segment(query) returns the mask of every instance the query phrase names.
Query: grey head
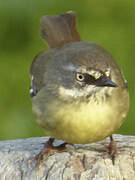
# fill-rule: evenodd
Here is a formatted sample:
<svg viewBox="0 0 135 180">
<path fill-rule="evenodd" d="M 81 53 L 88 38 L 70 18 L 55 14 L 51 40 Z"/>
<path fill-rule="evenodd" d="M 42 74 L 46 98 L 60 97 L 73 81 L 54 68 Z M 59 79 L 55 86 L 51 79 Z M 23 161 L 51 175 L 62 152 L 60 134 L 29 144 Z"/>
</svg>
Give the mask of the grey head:
<svg viewBox="0 0 135 180">
<path fill-rule="evenodd" d="M 31 95 L 34 96 L 43 88 L 48 91 L 55 96 L 61 97 L 67 99 L 76 99 L 84 97 L 90 96 L 95 93 L 112 88 L 120 88 L 125 87 L 124 79 L 118 67 L 114 61 L 111 55 L 103 48 L 99 46 L 94 43 L 81 41 L 78 33 L 76 29 L 75 17 L 73 13 L 68 13 L 58 16 L 46 16 L 41 19 L 41 33 L 42 37 L 46 39 L 51 48 L 50 50 L 43 52 L 36 56 L 32 64 L 31 69 L 32 82 L 31 87 Z M 65 27 L 64 30 L 61 28 Z M 66 22 L 66 24 L 61 24 Z"/>
<path fill-rule="evenodd" d="M 87 42 L 76 42 L 72 43 L 68 43 L 61 48 L 55 48 L 49 51 L 41 53 L 37 56 L 33 62 L 31 70 L 32 78 L 33 78 L 32 83 L 32 89 L 34 89 L 35 94 L 43 88 L 45 87 L 46 90 L 51 92 L 53 95 L 62 96 L 66 99 L 70 98 L 73 99 L 80 98 L 93 95 L 93 93 L 102 91 L 103 89 L 107 90 L 109 88 L 113 88 L 124 87 L 124 80 L 120 71 L 118 67 L 112 58 L 110 54 L 101 47 L 93 43 Z"/>
</svg>

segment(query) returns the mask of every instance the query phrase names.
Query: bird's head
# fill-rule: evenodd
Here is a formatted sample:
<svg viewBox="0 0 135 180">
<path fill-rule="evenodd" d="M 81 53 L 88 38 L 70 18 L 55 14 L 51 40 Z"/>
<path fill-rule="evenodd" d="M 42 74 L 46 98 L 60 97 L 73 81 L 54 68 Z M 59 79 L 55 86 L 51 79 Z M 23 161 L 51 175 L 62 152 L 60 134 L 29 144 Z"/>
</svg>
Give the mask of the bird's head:
<svg viewBox="0 0 135 180">
<path fill-rule="evenodd" d="M 53 67 L 53 76 L 52 73 L 49 75 L 49 82 L 57 85 L 55 91 L 57 91 L 60 96 L 68 100 L 73 99 L 78 99 L 84 97 L 89 97 L 96 92 L 99 92 L 104 89 L 114 88 L 118 86 L 117 83 L 112 79 L 116 79 L 111 75 L 115 76 L 112 73 L 114 66 L 111 55 L 102 48 L 94 44 L 85 42 L 80 42 L 76 43 L 73 43 L 73 45 L 69 44 L 71 45 L 66 46 L 59 51 L 55 57 L 55 64 Z"/>
</svg>

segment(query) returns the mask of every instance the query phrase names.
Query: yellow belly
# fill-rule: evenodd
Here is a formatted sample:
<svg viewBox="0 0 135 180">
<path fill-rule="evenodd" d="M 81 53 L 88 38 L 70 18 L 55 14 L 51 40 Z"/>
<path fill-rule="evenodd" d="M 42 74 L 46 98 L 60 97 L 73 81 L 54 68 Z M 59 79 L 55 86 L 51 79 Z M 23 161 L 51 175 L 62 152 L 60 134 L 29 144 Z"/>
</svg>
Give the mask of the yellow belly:
<svg viewBox="0 0 135 180">
<path fill-rule="evenodd" d="M 40 124 L 44 127 L 46 134 L 57 139 L 60 139 L 65 141 L 69 143 L 78 143 L 80 144 L 93 142 L 101 140 L 115 132 L 120 126 L 121 125 L 123 120 L 126 115 L 126 112 L 121 112 L 115 104 L 112 105 L 105 103 L 98 104 L 90 103 L 72 104 L 68 103 L 68 104 L 54 102 L 50 104 L 49 103 L 45 112 L 40 117 L 38 121 L 39 123 Z"/>
<path fill-rule="evenodd" d="M 127 113 L 129 106 L 129 96 L 127 90 L 117 90 L 117 89 L 113 91 L 113 97 L 109 97 L 109 100 L 105 99 L 101 96 L 95 98 L 101 98 L 95 103 L 95 99 L 91 97 L 89 101 L 85 102 L 71 102 L 73 103 L 61 101 L 56 98 L 52 96 L 47 96 L 46 94 L 46 99 L 41 96 L 45 93 L 40 93 L 35 97 L 33 99 L 33 110 L 36 115 L 38 123 L 45 129 L 46 134 L 52 137 L 66 141 L 68 143 L 76 143 L 83 144 L 97 141 L 101 140 L 110 135 L 114 133 L 121 125 Z M 51 97 L 49 99 L 47 102 L 47 97 Z M 123 99 L 119 98 L 120 94 Z"/>
</svg>

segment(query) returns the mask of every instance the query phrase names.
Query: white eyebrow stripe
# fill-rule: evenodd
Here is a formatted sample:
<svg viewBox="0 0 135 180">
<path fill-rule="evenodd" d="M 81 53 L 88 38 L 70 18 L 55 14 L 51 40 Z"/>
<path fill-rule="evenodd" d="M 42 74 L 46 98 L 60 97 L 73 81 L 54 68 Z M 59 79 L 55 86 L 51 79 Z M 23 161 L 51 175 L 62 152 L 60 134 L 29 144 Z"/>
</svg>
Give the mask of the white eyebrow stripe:
<svg viewBox="0 0 135 180">
<path fill-rule="evenodd" d="M 76 67 L 72 64 L 67 64 L 69 65 L 65 65 L 64 64 L 63 69 L 67 70 L 74 71 L 78 68 Z"/>
</svg>

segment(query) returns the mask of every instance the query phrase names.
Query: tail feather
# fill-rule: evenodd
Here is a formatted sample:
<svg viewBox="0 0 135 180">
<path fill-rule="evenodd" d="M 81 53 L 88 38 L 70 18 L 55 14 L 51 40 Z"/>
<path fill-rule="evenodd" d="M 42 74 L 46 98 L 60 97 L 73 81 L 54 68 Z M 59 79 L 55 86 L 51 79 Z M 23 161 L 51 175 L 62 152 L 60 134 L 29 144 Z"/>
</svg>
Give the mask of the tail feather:
<svg viewBox="0 0 135 180">
<path fill-rule="evenodd" d="M 46 40 L 48 44 L 51 48 L 60 47 L 67 43 L 72 42 L 76 42 L 81 40 L 80 37 L 79 33 L 77 32 L 76 23 L 76 18 L 75 14 L 71 11 L 64 14 L 62 14 L 58 16 L 43 16 L 41 19 L 41 36 Z"/>
</svg>

